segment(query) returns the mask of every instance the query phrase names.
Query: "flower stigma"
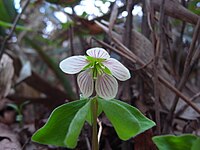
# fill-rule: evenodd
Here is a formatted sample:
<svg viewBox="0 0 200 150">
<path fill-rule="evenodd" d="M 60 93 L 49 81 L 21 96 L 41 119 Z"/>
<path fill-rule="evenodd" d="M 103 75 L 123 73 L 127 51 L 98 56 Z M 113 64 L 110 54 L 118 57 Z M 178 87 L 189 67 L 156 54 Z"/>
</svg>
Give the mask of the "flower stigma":
<svg viewBox="0 0 200 150">
<path fill-rule="evenodd" d="M 105 73 L 109 75 L 112 75 L 111 71 L 104 65 L 101 63 L 103 62 L 107 59 L 99 58 L 95 58 L 90 56 L 86 56 L 86 60 L 87 60 L 89 64 L 85 67 L 84 66 L 83 70 L 90 69 L 93 76 L 94 81 L 95 80 L 97 79 L 97 75 L 103 75 L 101 74 Z"/>
</svg>

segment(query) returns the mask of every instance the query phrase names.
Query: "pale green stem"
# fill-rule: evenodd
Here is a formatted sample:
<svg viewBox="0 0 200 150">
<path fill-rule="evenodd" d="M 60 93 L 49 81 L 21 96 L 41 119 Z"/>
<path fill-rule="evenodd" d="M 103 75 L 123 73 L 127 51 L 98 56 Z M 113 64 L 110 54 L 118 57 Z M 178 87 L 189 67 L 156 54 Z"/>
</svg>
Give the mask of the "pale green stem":
<svg viewBox="0 0 200 150">
<path fill-rule="evenodd" d="M 98 141 L 97 126 L 97 115 L 98 107 L 97 96 L 93 98 L 92 101 L 91 109 L 92 113 L 92 150 L 98 150 L 99 148 Z"/>
</svg>

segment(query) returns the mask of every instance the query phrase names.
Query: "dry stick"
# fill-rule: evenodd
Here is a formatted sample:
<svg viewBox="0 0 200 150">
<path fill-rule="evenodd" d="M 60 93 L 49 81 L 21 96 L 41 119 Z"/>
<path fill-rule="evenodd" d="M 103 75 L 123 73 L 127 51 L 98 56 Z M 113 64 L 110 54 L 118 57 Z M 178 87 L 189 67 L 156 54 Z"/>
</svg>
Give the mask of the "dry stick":
<svg viewBox="0 0 200 150">
<path fill-rule="evenodd" d="M 165 7 L 165 12 L 167 15 L 177 19 L 181 19 L 180 20 L 194 24 L 197 24 L 198 18 L 199 16 L 198 15 L 193 13 L 181 5 L 178 1 L 179 0 L 167 0 Z M 161 0 L 150 0 L 156 10 L 159 10 L 161 2 Z"/>
<path fill-rule="evenodd" d="M 151 63 L 152 65 L 153 59 L 152 59 L 144 65 L 136 69 L 132 69 L 132 71 L 136 71 L 134 72 L 141 70 L 145 70 L 143 69 L 147 68 Z"/>
<path fill-rule="evenodd" d="M 91 147 L 91 145 L 88 137 L 85 133 L 84 135 L 87 147 L 88 150 L 92 150 Z"/>
<path fill-rule="evenodd" d="M 127 3 L 127 7 L 126 9 L 128 13 L 125 24 L 125 28 L 123 37 L 124 41 L 123 40 L 124 45 L 130 49 L 132 42 L 131 44 L 131 39 L 133 39 L 132 30 L 133 25 L 132 27 L 133 19 L 132 10 L 134 5 L 133 4 L 133 0 L 128 0 Z"/>
<path fill-rule="evenodd" d="M 2 45 L 0 51 L 0 61 L 1 59 L 1 58 L 5 50 L 5 46 L 10 38 L 12 37 L 12 33 L 13 34 L 15 29 L 17 25 L 17 23 L 19 20 L 21 16 L 27 7 L 30 2 L 30 0 L 27 0 L 23 7 L 22 6 L 22 10 L 21 13 L 18 14 L 15 19 L 13 23 L 13 25 L 10 32 L 8 36 L 5 37 L 3 43 L 2 41 Z"/>
<path fill-rule="evenodd" d="M 74 34 L 74 29 L 71 25 L 69 31 L 70 40 L 70 44 L 71 54 L 73 57 L 75 55 L 74 50 L 74 40 L 73 42 Z M 77 75 L 73 75 L 75 87 L 76 93 L 80 92 L 79 91 L 79 89 L 78 84 L 76 78 L 77 80 Z"/>
<path fill-rule="evenodd" d="M 186 104 L 174 115 L 178 117 L 180 115 L 188 108 L 188 104 L 187 106 Z M 191 98 L 190 97 L 190 101 L 195 102 L 195 101 L 199 96 L 200 98 L 200 92 L 196 94 Z"/>
<path fill-rule="evenodd" d="M 126 60 L 128 60 L 133 63 L 137 62 L 136 61 L 130 57 L 131 56 L 125 54 L 125 56 L 123 52 L 113 47 L 108 44 L 97 39 L 93 37 L 91 38 L 94 40 L 98 43 L 106 48 L 111 50 L 124 57 L 128 59 Z M 148 67 L 153 61 L 153 59 L 150 60 L 150 61 L 140 67 L 136 69 L 132 69 L 130 70 L 137 71 L 142 70 Z"/>
<path fill-rule="evenodd" d="M 160 75 L 158 75 L 158 77 L 159 81 L 167 87 L 177 95 L 181 98 L 183 98 L 180 100 L 182 100 L 195 110 L 196 112 L 200 114 L 200 110 L 195 104 L 191 102 L 189 98 L 181 93 L 181 91 L 180 91 L 176 88 L 170 83 Z M 120 50 L 115 51 L 118 52 L 121 50 L 121 52 L 119 52 L 124 54 L 122 56 L 126 57 L 128 59 L 132 60 L 133 63 L 136 63 L 143 66 L 144 65 L 146 64 L 136 55 L 127 48 L 117 39 L 113 37 L 112 36 L 113 41 L 115 41 L 119 46 L 119 48 Z M 95 21 L 107 34 L 108 32 L 108 31 L 107 27 L 103 25 L 97 21 Z M 151 68 L 147 68 L 146 70 L 149 76 L 150 75 L 152 74 Z"/>
<path fill-rule="evenodd" d="M 123 43 L 126 47 L 130 49 L 132 44 L 132 47 L 134 43 L 131 43 L 132 39 L 134 38 L 132 33 L 133 25 L 132 26 L 133 22 L 133 17 L 132 12 L 134 5 L 134 1 L 132 0 L 127 0 L 126 9 L 126 10 L 128 13 L 127 17 L 126 18 L 125 25 L 125 29 L 123 33 Z M 131 103 L 131 93 L 129 92 L 130 86 L 130 82 L 126 82 L 124 83 L 123 84 L 123 88 L 126 92 L 127 90 L 126 94 L 122 94 L 125 92 L 121 92 L 120 95 L 126 99 L 129 104 Z M 124 61 L 124 59 L 121 60 Z"/>
<path fill-rule="evenodd" d="M 196 112 L 200 114 L 200 110 L 195 104 L 191 102 L 189 98 L 181 93 L 181 91 L 180 91 L 165 79 L 160 75 L 158 75 L 158 78 L 161 83 L 162 83 L 177 95 L 181 98 L 183 98 L 180 100 L 182 100 L 195 110 Z M 124 46 L 123 45 L 121 42 L 115 38 L 113 38 L 113 42 L 114 41 L 121 46 L 123 46 L 123 48 L 118 47 L 120 48 L 119 49 L 128 55 L 129 55 L 134 58 L 131 58 L 135 60 L 134 61 L 140 65 L 145 65 L 145 63 L 138 57 L 132 52 Z M 146 69 L 146 70 L 149 76 L 152 74 L 152 70 L 149 68 Z M 121 43 L 118 43 L 116 42 L 120 42 Z M 130 52 L 132 53 L 129 53 Z"/>
<path fill-rule="evenodd" d="M 191 102 L 189 98 L 184 95 L 172 85 L 166 80 L 161 76 L 159 74 L 158 78 L 161 83 L 162 83 L 177 95 L 182 98 L 184 102 L 185 102 L 191 107 L 198 113 L 200 114 L 200 110 L 195 104 Z M 119 49 L 114 48 L 107 44 L 101 41 L 97 40 L 93 38 L 95 40 L 102 45 L 113 51 L 126 58 L 132 62 L 134 63 L 138 63 L 140 65 L 145 66 L 145 63 L 141 60 L 139 58 L 133 59 L 133 57 L 129 56 L 132 54 L 126 54 L 126 50 L 125 52 L 124 49 L 117 50 Z M 146 70 L 147 70 L 149 74 L 151 71 L 151 69 L 150 71 L 148 67 Z M 134 57 L 135 55 L 136 57 L 136 55 L 132 53 Z M 118 41 L 116 38 L 115 41 Z"/>
<path fill-rule="evenodd" d="M 191 61 L 191 65 L 192 65 L 199 59 L 200 55 L 200 42 L 197 48 Z"/>
<path fill-rule="evenodd" d="M 198 22 L 195 28 L 193 36 L 191 46 L 190 44 L 189 52 L 187 56 L 186 61 L 184 65 L 183 75 L 182 76 L 179 83 L 178 82 L 177 89 L 181 91 L 182 90 L 184 86 L 187 81 L 189 74 L 192 68 L 192 64 L 193 65 L 191 61 L 193 59 L 195 51 L 195 46 L 200 30 L 200 17 L 198 21 Z M 166 122 L 165 126 L 163 130 L 163 133 L 167 133 L 169 129 L 170 125 L 171 126 L 173 115 L 179 100 L 179 96 L 177 95 L 176 95 L 173 102 L 172 106 L 168 114 L 166 119 L 167 123 Z"/>
<path fill-rule="evenodd" d="M 189 98 L 181 93 L 181 91 L 180 91 L 176 88 L 170 83 L 160 75 L 158 75 L 158 78 L 161 83 L 162 83 L 177 95 L 182 98 L 182 100 L 195 110 L 197 112 L 200 114 L 200 110 L 195 104 L 191 102 Z M 128 55 L 130 55 L 134 61 L 140 65 L 145 65 L 145 63 L 138 57 L 132 52 L 123 45 L 120 41 L 115 38 L 113 38 L 113 42 L 114 41 L 121 46 L 122 46 L 124 47 L 119 47 L 119 49 Z M 152 74 L 152 70 L 149 68 L 146 69 L 146 70 L 149 76 L 150 75 Z M 120 43 L 117 43 L 118 42 Z"/>
<path fill-rule="evenodd" d="M 126 55 L 130 55 L 130 57 L 132 60 L 132 62 L 136 63 L 136 61 L 139 61 L 137 56 L 133 53 L 127 48 L 117 39 L 113 37 L 112 38 L 113 41 L 118 43 L 119 45 L 120 46 L 124 49 L 126 50 L 121 50 L 124 52 L 121 52 L 122 54 L 125 53 Z M 109 33 L 109 29 L 105 26 L 99 22 L 97 21 L 94 22 L 101 27 L 108 35 Z M 112 33 L 114 33 L 113 30 Z M 104 22 L 106 21 L 101 21 Z"/>
<path fill-rule="evenodd" d="M 186 61 L 184 68 L 187 68 L 189 65 L 195 51 L 195 45 L 198 38 L 198 36 L 200 32 L 200 16 L 197 23 L 197 24 L 195 28 L 193 36 L 191 46 L 190 44 L 189 52 L 187 56 Z"/>
<path fill-rule="evenodd" d="M 190 99 L 186 96 L 181 93 L 181 91 L 180 91 L 176 88 L 160 75 L 158 75 L 158 78 L 160 82 L 161 82 L 167 87 L 171 90 L 177 95 L 182 98 L 183 102 L 184 101 L 190 106 L 197 112 L 200 114 L 200 110 L 194 103 L 190 102 Z M 115 41 L 120 47 L 118 48 L 122 51 L 128 56 L 133 57 L 131 58 L 135 60 L 134 61 L 140 65 L 145 65 L 145 63 L 131 51 L 127 48 L 117 39 L 113 37 L 113 41 Z M 152 74 L 152 70 L 148 68 L 148 69 L 145 70 L 149 73 L 149 75 Z M 104 26 L 98 22 L 95 22 L 99 24 L 97 25 Z M 105 25 L 103 29 L 106 29 Z"/>
<path fill-rule="evenodd" d="M 186 22 L 184 21 L 182 21 L 182 25 L 180 35 L 180 41 L 183 41 L 184 31 L 186 26 Z M 181 1 L 183 6 L 184 6 L 186 9 L 187 5 L 185 1 L 186 0 L 183 0 Z"/>
<path fill-rule="evenodd" d="M 190 100 L 193 101 L 199 97 L 200 97 L 200 92 L 199 92 L 193 96 Z"/>
<path fill-rule="evenodd" d="M 92 39 L 96 41 L 98 43 L 111 50 L 122 56 L 126 58 L 130 61 L 134 63 L 136 63 L 136 61 L 130 56 L 125 54 L 121 51 L 117 49 L 106 43 L 96 39 L 97 38 L 92 37 Z"/>
<path fill-rule="evenodd" d="M 160 10 L 159 27 L 159 32 L 158 34 L 159 38 L 157 43 L 156 50 L 154 54 L 155 55 L 153 68 L 153 72 L 154 78 L 153 77 L 154 88 L 155 104 L 156 109 L 155 109 L 156 125 L 157 123 L 156 129 L 157 127 L 157 134 L 160 134 L 161 132 L 160 115 L 160 110 L 159 93 L 159 85 L 158 76 L 159 62 L 159 58 L 163 51 L 164 46 L 163 43 L 164 41 L 163 36 L 164 38 L 163 34 L 164 34 L 163 28 L 164 20 L 164 8 L 165 0 L 162 0 L 162 2 L 160 6 Z"/>
<path fill-rule="evenodd" d="M 142 6 L 143 4 L 142 10 L 143 14 L 142 18 L 141 33 L 146 37 L 149 39 L 150 37 L 150 28 L 148 24 L 148 17 L 149 11 L 148 13 L 149 6 L 148 2 L 146 0 L 142 0 Z"/>
<path fill-rule="evenodd" d="M 176 72 L 175 65 L 173 65 L 173 58 L 172 49 L 170 44 L 169 37 L 166 36 L 166 43 L 168 47 L 167 49 L 169 54 L 169 59 L 172 70 L 171 72 L 173 72 L 170 74 L 177 76 Z"/>
<path fill-rule="evenodd" d="M 198 61 L 200 54 L 200 42 L 199 44 L 196 51 L 195 50 L 194 56 L 191 61 L 191 66 L 190 64 L 191 68 L 193 65 L 193 63 L 194 65 L 197 59 Z M 184 105 L 186 106 L 182 106 L 184 107 L 178 111 L 175 115 L 176 116 L 178 116 L 184 112 L 184 110 L 186 110 L 188 106 L 189 105 Z M 196 99 L 196 95 L 197 95 L 198 98 L 198 94 L 196 94 L 190 99 L 190 101 L 194 101 L 192 100 Z"/>
</svg>

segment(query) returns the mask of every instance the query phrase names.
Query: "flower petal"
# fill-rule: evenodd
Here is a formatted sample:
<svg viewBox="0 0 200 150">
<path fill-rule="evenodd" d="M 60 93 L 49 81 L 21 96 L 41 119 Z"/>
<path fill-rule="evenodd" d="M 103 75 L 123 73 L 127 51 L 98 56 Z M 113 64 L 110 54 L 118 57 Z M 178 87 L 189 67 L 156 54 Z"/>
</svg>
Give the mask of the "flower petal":
<svg viewBox="0 0 200 150">
<path fill-rule="evenodd" d="M 101 48 L 98 47 L 89 49 L 86 51 L 87 55 L 88 55 L 95 58 L 101 58 L 106 59 L 110 58 L 110 56 L 106 50 L 102 48 Z"/>
<path fill-rule="evenodd" d="M 96 81 L 95 84 L 95 88 L 97 95 L 103 98 L 104 99 L 108 100 L 114 98 L 116 96 L 118 89 L 118 85 L 117 80 L 112 76 L 107 74 L 103 74 L 98 76 Z"/>
<path fill-rule="evenodd" d="M 59 66 L 63 72 L 70 74 L 75 74 L 81 71 L 88 63 L 85 56 L 73 56 L 68 58 L 67 58 L 63 60 L 60 62 Z"/>
<path fill-rule="evenodd" d="M 129 70 L 122 64 L 121 64 L 118 60 L 111 58 L 107 60 L 106 60 L 103 62 L 102 63 L 111 71 L 112 75 L 118 79 L 118 80 L 123 81 L 128 80 L 131 76 Z"/>
<path fill-rule="evenodd" d="M 92 75 L 90 71 L 91 70 L 86 70 L 82 72 L 78 75 L 77 79 L 78 85 L 82 94 L 84 95 L 82 96 L 86 98 L 92 95 L 94 87 L 94 83 Z"/>
</svg>

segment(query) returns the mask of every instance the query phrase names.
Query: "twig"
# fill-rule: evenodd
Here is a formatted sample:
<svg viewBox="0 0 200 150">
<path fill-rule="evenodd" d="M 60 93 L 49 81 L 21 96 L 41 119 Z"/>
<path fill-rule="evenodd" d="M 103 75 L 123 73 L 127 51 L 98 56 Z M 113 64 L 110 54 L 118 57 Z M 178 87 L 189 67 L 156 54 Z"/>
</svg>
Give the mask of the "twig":
<svg viewBox="0 0 200 150">
<path fill-rule="evenodd" d="M 149 23 L 149 19 L 147 18 L 150 18 L 150 4 L 148 0 L 142 0 L 142 6 L 143 4 L 142 11 L 143 13 L 142 20 L 141 33 L 146 37 L 149 39 L 150 37 L 150 33 L 151 29 L 150 28 L 151 24 Z"/>
<path fill-rule="evenodd" d="M 200 17 L 198 21 L 198 22 L 195 28 L 192 40 L 187 57 L 185 62 L 184 67 L 183 73 L 179 83 L 178 84 L 177 89 L 181 91 L 182 90 L 184 86 L 187 81 L 189 74 L 192 68 L 193 64 L 190 63 L 194 63 L 190 60 L 193 60 L 194 54 L 197 52 L 198 48 L 197 48 L 195 52 L 195 46 L 200 30 Z M 172 106 L 168 114 L 166 119 L 167 123 L 166 125 L 165 123 L 165 127 L 163 131 L 164 133 L 168 132 L 168 127 L 171 125 L 173 116 L 175 110 L 179 100 L 179 96 L 177 95 L 176 95 L 173 102 Z"/>
<path fill-rule="evenodd" d="M 30 138 L 26 139 L 26 140 L 21 149 L 22 150 L 24 150 L 25 149 L 27 144 L 30 142 Z"/>
<path fill-rule="evenodd" d="M 176 73 L 175 65 L 173 63 L 173 58 L 172 49 L 170 43 L 169 39 L 170 41 L 169 36 L 166 36 L 166 43 L 168 47 L 167 49 L 169 54 L 169 62 L 171 66 L 172 69 L 171 74 L 175 76 L 177 76 L 177 71 Z M 166 32 L 166 34 L 167 34 L 167 33 Z"/>
<path fill-rule="evenodd" d="M 195 62 L 199 59 L 200 53 L 200 42 L 196 50 L 192 59 L 191 60 L 191 65 L 189 66 L 193 66 L 194 63 L 195 65 Z"/>
<path fill-rule="evenodd" d="M 134 1 L 132 0 L 127 0 L 126 3 L 126 10 L 128 13 L 127 18 L 126 16 L 125 26 L 122 38 L 123 38 L 123 43 L 126 47 L 130 49 L 132 45 L 133 47 L 135 43 L 131 42 L 134 37 L 133 37 L 134 35 L 132 34 L 133 24 L 133 17 L 132 12 L 134 5 Z M 127 92 L 123 92 L 119 95 L 125 99 L 126 99 L 127 103 L 131 104 L 131 94 L 129 88 L 130 90 L 130 82 L 126 82 L 122 84 L 124 91 L 128 91 Z M 125 60 L 124 59 L 120 59 L 124 62 L 125 64 Z"/>
<path fill-rule="evenodd" d="M 183 100 L 185 102 L 197 112 L 200 114 L 200 110 L 194 103 L 190 102 L 189 98 L 181 93 L 181 91 L 180 91 L 176 88 L 170 83 L 160 75 L 158 75 L 158 77 L 159 81 L 167 87 L 177 95 L 181 98 L 183 98 L 180 100 Z M 144 65 L 145 65 L 144 61 L 143 61 L 136 55 L 122 44 L 119 40 L 113 37 L 112 36 L 113 41 L 115 41 L 118 45 L 119 50 L 117 50 L 119 53 L 120 49 L 122 54 L 123 53 L 122 57 L 123 56 L 127 58 L 127 59 L 129 58 L 134 63 L 136 63 L 143 66 Z M 108 28 L 100 23 L 96 21 L 95 21 L 107 34 L 108 32 Z M 152 71 L 150 67 L 148 68 L 146 68 L 147 74 L 150 75 L 152 74 Z"/>
<path fill-rule="evenodd" d="M 192 65 L 196 63 L 195 62 L 199 59 L 200 55 L 200 42 L 199 44 L 196 51 L 195 52 L 193 57 L 191 61 L 191 65 L 189 66 L 194 66 Z M 188 106 L 186 105 L 184 106 L 183 107 L 183 108 L 176 113 L 175 116 L 179 116 Z M 193 96 L 190 100 L 190 101 L 194 101 L 198 96 L 199 98 L 198 94 L 197 92 L 197 94 Z"/>
<path fill-rule="evenodd" d="M 102 45 L 106 48 L 111 50 L 122 56 L 126 58 L 130 61 L 136 63 L 136 62 L 131 56 L 127 55 L 123 52 L 113 47 L 108 44 L 97 39 L 93 37 L 91 38 L 96 41 L 98 43 Z"/>
<path fill-rule="evenodd" d="M 115 48 L 104 42 L 99 40 L 94 37 L 91 38 L 91 39 L 96 41 L 96 42 L 100 44 L 104 47 L 113 51 L 122 56 L 126 58 L 130 61 L 135 63 L 136 62 L 133 58 L 128 55 L 124 54 L 125 53 Z M 136 71 L 141 70 L 147 68 L 153 61 L 153 57 L 150 61 L 145 64 L 144 63 L 141 67 L 136 69 L 131 69 L 134 71 Z"/>
<path fill-rule="evenodd" d="M 127 16 L 125 24 L 125 28 L 123 37 L 124 41 L 123 40 L 124 45 L 130 49 L 130 48 L 133 43 L 131 43 L 131 39 L 133 39 L 132 30 L 133 24 L 132 26 L 133 22 L 133 18 L 132 11 L 134 5 L 134 1 L 132 0 L 127 0 L 127 4 L 126 8 L 127 6 L 126 11 L 128 12 L 128 16 Z"/>
<path fill-rule="evenodd" d="M 136 69 L 131 69 L 135 72 L 136 71 L 142 70 L 146 68 L 151 64 L 152 64 L 153 60 L 152 58 L 151 60 L 144 65 Z"/>
<path fill-rule="evenodd" d="M 175 115 L 176 116 L 178 116 L 184 112 L 188 107 L 188 105 L 186 104 L 182 107 L 183 108 L 179 110 Z M 190 97 L 190 101 L 194 102 L 199 96 L 200 98 L 200 92 L 196 93 L 191 99 Z"/>
<path fill-rule="evenodd" d="M 141 65 L 140 61 L 137 56 L 133 53 L 125 46 L 117 39 L 114 37 L 112 37 L 112 40 L 118 44 L 122 49 L 123 47 L 123 52 L 121 52 L 125 54 L 123 55 L 130 55 L 130 58 L 133 58 L 131 59 L 135 62 L 133 63 L 139 62 Z M 109 32 L 108 28 L 99 22 L 97 21 L 94 22 L 98 25 L 108 34 Z"/>
<path fill-rule="evenodd" d="M 197 112 L 200 114 L 200 110 L 196 105 L 191 102 L 190 101 L 188 97 L 184 95 L 176 88 L 170 83 L 160 75 L 158 75 L 158 77 L 159 81 L 167 87 L 177 95 L 185 102 Z M 116 50 L 114 51 L 120 54 L 120 53 L 124 54 L 122 56 L 126 57 L 128 59 L 134 63 L 134 62 L 139 64 L 140 65 L 145 65 L 145 63 L 138 57 L 132 52 L 129 50 L 124 46 L 125 49 L 121 48 L 120 50 L 113 48 L 110 50 Z M 150 74 L 151 76 L 152 72 L 148 67 L 146 70 L 149 76 Z M 114 38 L 113 37 L 114 41 L 116 41 L 120 42 L 120 45 L 123 45 L 120 41 Z M 127 49 L 129 53 L 130 52 L 131 53 L 125 54 L 127 53 Z M 134 58 L 130 58 L 133 56 L 134 56 Z"/>
<path fill-rule="evenodd" d="M 21 16 L 27 7 L 30 2 L 30 0 L 27 0 L 22 8 L 22 9 L 21 13 L 18 14 L 15 19 L 13 23 L 13 25 L 10 32 L 8 36 L 5 37 L 2 43 L 2 45 L 0 51 L 0 61 L 1 59 L 1 58 L 5 50 L 5 46 L 10 38 L 11 38 L 14 32 L 17 25 L 17 23 L 19 20 Z"/>
<path fill-rule="evenodd" d="M 167 2 L 165 6 L 165 13 L 169 16 L 173 17 L 174 18 L 180 19 L 180 20 L 194 24 L 197 24 L 198 18 L 199 16 L 196 14 L 191 12 L 180 4 L 178 1 L 179 0 L 167 0 Z M 151 0 L 151 4 L 152 3 L 154 8 L 159 11 L 160 6 L 161 2 L 161 0 Z"/>
<path fill-rule="evenodd" d="M 155 55 L 153 71 L 154 73 L 153 84 L 154 82 L 154 88 L 155 104 L 156 107 L 155 112 L 156 121 L 157 127 L 156 125 L 157 129 L 157 134 L 160 134 L 161 132 L 160 115 L 160 110 L 159 93 L 159 85 L 158 76 L 159 62 L 159 58 L 161 54 L 163 51 L 163 41 L 164 43 L 163 38 L 164 31 L 163 33 L 164 14 L 164 8 L 165 0 L 162 0 L 162 2 L 160 6 L 160 10 L 159 27 L 159 38 L 157 44 L 156 50 L 154 55 Z"/>
<path fill-rule="evenodd" d="M 71 26 L 70 25 L 69 34 L 70 40 L 69 38 L 70 44 L 71 56 L 74 56 L 75 55 L 74 48 L 74 39 L 73 41 L 74 37 L 74 28 Z M 73 78 L 75 86 L 75 93 L 79 93 L 79 89 L 78 84 L 76 80 L 77 79 L 77 75 L 73 75 Z M 77 98 L 77 95 L 76 96 Z"/>
<path fill-rule="evenodd" d="M 87 135 L 85 134 L 84 134 L 86 142 L 87 148 L 89 150 L 91 150 L 90 142 Z"/>
<path fill-rule="evenodd" d="M 191 98 L 189 99 L 192 101 L 193 101 L 199 97 L 200 97 L 200 92 L 199 92 L 196 94 Z"/>
<path fill-rule="evenodd" d="M 197 107 L 199 106 L 197 106 L 192 102 L 191 102 L 189 98 L 181 93 L 181 91 L 180 91 L 175 87 L 172 85 L 165 79 L 159 75 L 159 81 L 161 82 L 172 91 L 181 98 L 183 98 L 180 100 L 182 100 L 195 110 L 196 112 L 200 114 L 200 109 Z"/>
</svg>

